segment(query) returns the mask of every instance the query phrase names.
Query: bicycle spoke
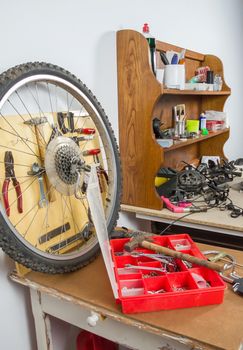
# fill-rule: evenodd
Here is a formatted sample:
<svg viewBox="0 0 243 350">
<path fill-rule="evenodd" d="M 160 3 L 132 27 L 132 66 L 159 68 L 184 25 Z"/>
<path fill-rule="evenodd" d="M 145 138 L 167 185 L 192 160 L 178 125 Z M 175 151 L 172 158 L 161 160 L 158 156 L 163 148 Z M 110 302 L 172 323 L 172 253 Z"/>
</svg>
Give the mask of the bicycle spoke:
<svg viewBox="0 0 243 350">
<path fill-rule="evenodd" d="M 21 186 L 29 181 L 31 177 L 33 177 L 31 178 L 35 177 L 35 174 L 34 176 L 28 176 L 30 177 L 26 180 L 22 182 L 19 182 L 20 187 Z M 15 188 L 14 186 L 7 190 L 8 193 L 16 189 Z M 4 191 L 1 195 L 0 193 L 0 197 L 2 197 L 5 193 Z"/>
<path fill-rule="evenodd" d="M 30 168 L 30 165 L 23 164 L 17 163 L 14 162 L 14 166 L 20 166 Z M 9 162 L 0 161 L 0 163 L 5 164 L 13 164 Z"/>
<path fill-rule="evenodd" d="M 33 178 L 33 175 L 28 175 L 24 176 L 18 176 L 18 179 L 23 178 Z M 7 179 L 11 180 L 13 178 L 11 177 L 0 177 L 0 180 L 9 180 Z"/>
<path fill-rule="evenodd" d="M 19 91 L 15 91 L 16 94 L 24 107 L 31 120 L 33 120 L 33 118 L 31 114 L 25 104 L 23 100 L 18 92 Z"/>
<path fill-rule="evenodd" d="M 7 149 L 12 150 L 16 152 L 18 152 L 32 156 L 36 157 L 40 159 L 41 159 L 40 157 L 35 155 L 35 154 L 30 153 L 20 150 L 19 150 L 15 148 L 10 147 L 2 145 L 0 145 L 0 147 Z"/>
<path fill-rule="evenodd" d="M 67 203 L 64 204 L 64 210 L 63 207 L 63 194 L 60 193 L 61 198 L 62 214 L 63 219 L 63 223 L 60 236 L 59 237 L 59 247 L 60 249 L 62 239 L 62 235 L 65 222 L 65 214 L 67 206 Z"/>
<path fill-rule="evenodd" d="M 71 109 L 71 107 L 74 100 L 74 96 L 71 95 L 72 97 L 71 101 L 68 108 L 69 112 Z"/>
<path fill-rule="evenodd" d="M 51 110 L 52 115 L 54 119 L 54 114 L 52 104 L 50 92 L 49 85 L 50 84 L 46 83 L 48 92 L 49 99 Z"/>
<path fill-rule="evenodd" d="M 2 116 L 5 121 L 17 135 L 17 137 L 19 137 L 29 149 L 33 154 L 34 155 L 39 158 L 39 157 L 33 150 L 24 140 L 24 139 L 17 131 L 7 120 L 0 111 L 0 115 Z"/>
<path fill-rule="evenodd" d="M 21 98 L 20 95 L 18 95 L 21 101 L 30 117 L 33 122 L 35 118 L 32 117 L 29 111 L 24 103 Z M 40 147 L 45 147 L 46 143 L 46 142 L 42 134 L 40 132 L 40 135 L 41 137 L 44 142 L 44 145 L 43 142 L 41 142 L 42 146 Z M 31 126 L 32 125 L 27 124 L 27 125 L 32 132 L 35 137 L 36 138 L 37 138 L 36 134 L 33 130 Z M 35 97 L 32 94 L 33 98 Z M 22 119 L 25 121 L 23 118 Z"/>
<path fill-rule="evenodd" d="M 24 118 L 14 106 L 9 99 L 7 101 L 12 107 L 23 121 L 23 122 L 27 122 L 26 121 Z M 30 125 L 28 125 L 28 126 L 32 132 L 35 136 L 36 138 L 36 135 L 34 131 L 32 129 Z M 32 117 L 31 119 L 33 119 Z"/>
<path fill-rule="evenodd" d="M 18 92 L 19 91 L 15 91 L 15 93 L 16 93 L 18 97 L 25 109 L 31 120 L 33 121 L 34 119 L 30 112 L 29 111 L 23 100 Z M 35 137 L 36 139 L 36 135 L 31 126 L 32 125 L 26 124 L 31 131 Z M 22 120 L 24 120 L 25 121 L 23 117 Z"/>
<path fill-rule="evenodd" d="M 26 231 L 25 232 L 23 236 L 25 238 L 33 222 L 39 211 L 39 208 L 37 208 L 36 212 L 35 212 L 33 217 L 31 221 L 30 222 L 29 226 L 28 226 Z"/>
<path fill-rule="evenodd" d="M 41 112 L 44 118 L 45 116 L 45 115 L 43 111 L 42 111 L 40 106 L 38 102 L 30 89 L 27 83 L 25 86 L 26 90 L 28 90 L 30 94 L 36 103 L 39 110 L 39 114 L 41 118 Z M 47 144 L 47 143 L 44 138 L 42 134 L 40 133 L 41 136 L 43 140 L 45 145 Z"/>
<path fill-rule="evenodd" d="M 80 231 L 79 227 L 74 219 L 72 207 L 71 202 L 71 198 L 69 195 L 68 199 L 69 197 L 70 210 L 67 204 L 67 207 L 71 215 L 74 226 L 74 232 L 75 230 L 75 225 L 77 228 L 79 233 Z M 63 196 L 64 201 L 66 201 L 66 200 Z"/>
<path fill-rule="evenodd" d="M 12 132 L 1 127 L 0 126 L 0 130 L 1 130 L 7 133 L 16 137 L 19 137 L 19 135 Z M 32 141 L 27 138 L 25 138 L 21 137 L 21 139 L 25 141 L 33 144 L 37 146 L 37 147 L 40 146 L 36 143 Z M 42 145 L 41 147 L 43 147 Z"/>
<path fill-rule="evenodd" d="M 21 198 L 25 192 L 29 189 L 32 184 L 36 181 L 37 177 L 27 186 L 27 187 L 24 191 L 23 190 L 19 196 L 17 196 L 17 197 L 9 206 L 9 208 L 11 208 L 13 204 L 17 202 L 19 198 Z"/>
<path fill-rule="evenodd" d="M 41 234 L 38 238 L 42 236 L 43 235 L 42 230 L 42 229 L 44 226 L 45 223 L 45 228 L 44 230 L 46 235 L 47 233 L 48 219 L 49 205 L 50 207 L 49 201 L 46 208 L 46 211 L 45 215 L 40 231 Z"/>
<path fill-rule="evenodd" d="M 81 108 L 79 112 L 79 115 L 77 117 L 74 128 L 76 129 L 79 119 L 80 117 L 81 119 L 81 113 L 84 111 L 86 111 L 84 107 L 85 106 L 81 106 Z M 84 124 L 86 122 L 88 118 L 86 116 Z"/>
<path fill-rule="evenodd" d="M 66 92 L 66 102 L 67 108 L 67 112 L 69 112 L 69 107 L 68 96 L 68 92 Z"/>
<path fill-rule="evenodd" d="M 36 100 L 39 110 L 39 115 L 41 118 L 41 108 L 40 107 L 38 93 L 37 82 L 35 82 L 35 88 L 37 99 Z M 43 115 L 44 117 L 44 112 Z"/>
<path fill-rule="evenodd" d="M 30 210 L 29 208 L 29 211 L 14 225 L 15 229 L 16 227 L 16 226 L 20 224 L 29 213 L 38 205 L 39 205 L 39 198 L 38 200 Z M 52 188 L 53 187 L 55 186 L 51 185 L 49 188 L 49 189 L 45 194 L 45 195 L 47 198 Z"/>
</svg>

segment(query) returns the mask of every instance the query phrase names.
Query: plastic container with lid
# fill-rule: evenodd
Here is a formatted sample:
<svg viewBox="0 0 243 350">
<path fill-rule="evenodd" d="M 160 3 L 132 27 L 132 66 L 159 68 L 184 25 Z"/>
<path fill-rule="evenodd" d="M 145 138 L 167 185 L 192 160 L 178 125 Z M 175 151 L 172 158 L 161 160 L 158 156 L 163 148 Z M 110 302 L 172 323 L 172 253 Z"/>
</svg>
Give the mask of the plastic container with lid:
<svg viewBox="0 0 243 350">
<path fill-rule="evenodd" d="M 145 23 L 142 28 L 143 34 L 147 40 L 150 48 L 150 52 L 151 66 L 154 73 L 155 75 L 156 73 L 156 51 L 155 38 L 151 35 L 150 30 L 148 23 Z"/>
</svg>

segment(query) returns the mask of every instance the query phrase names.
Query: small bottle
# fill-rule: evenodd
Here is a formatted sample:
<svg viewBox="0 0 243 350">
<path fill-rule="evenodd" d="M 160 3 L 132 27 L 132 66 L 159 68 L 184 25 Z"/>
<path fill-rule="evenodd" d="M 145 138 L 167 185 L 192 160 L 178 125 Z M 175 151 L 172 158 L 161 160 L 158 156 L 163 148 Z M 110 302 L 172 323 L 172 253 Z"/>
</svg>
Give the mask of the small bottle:
<svg viewBox="0 0 243 350">
<path fill-rule="evenodd" d="M 146 22 L 143 26 L 143 33 L 148 42 L 150 48 L 151 66 L 154 74 L 156 74 L 156 51 L 155 38 L 151 35 L 150 31 L 149 26 Z"/>
<path fill-rule="evenodd" d="M 199 126 L 200 130 L 205 129 L 206 129 L 206 118 L 205 113 L 201 113 L 199 119 Z"/>
</svg>

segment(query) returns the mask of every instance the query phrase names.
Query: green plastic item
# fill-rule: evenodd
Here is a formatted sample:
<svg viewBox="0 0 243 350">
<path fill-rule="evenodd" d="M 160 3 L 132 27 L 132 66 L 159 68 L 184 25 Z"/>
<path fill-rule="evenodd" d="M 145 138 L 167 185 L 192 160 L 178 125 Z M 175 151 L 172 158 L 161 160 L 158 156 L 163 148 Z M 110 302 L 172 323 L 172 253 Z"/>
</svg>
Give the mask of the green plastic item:
<svg viewBox="0 0 243 350">
<path fill-rule="evenodd" d="M 201 135 L 204 135 L 205 136 L 209 134 L 208 129 L 204 128 L 201 130 Z"/>
<path fill-rule="evenodd" d="M 188 119 L 190 120 L 186 120 L 186 126 L 187 132 L 191 133 L 193 132 L 198 133 L 199 129 L 199 120 L 192 120 Z"/>
</svg>

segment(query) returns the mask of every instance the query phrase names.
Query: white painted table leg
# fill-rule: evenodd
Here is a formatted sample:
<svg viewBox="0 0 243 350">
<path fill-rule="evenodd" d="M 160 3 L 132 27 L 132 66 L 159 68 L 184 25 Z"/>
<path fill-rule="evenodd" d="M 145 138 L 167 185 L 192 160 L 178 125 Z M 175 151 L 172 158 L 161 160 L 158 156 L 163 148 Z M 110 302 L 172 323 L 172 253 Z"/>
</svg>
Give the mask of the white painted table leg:
<svg viewBox="0 0 243 350">
<path fill-rule="evenodd" d="M 42 308 L 41 299 L 41 294 L 39 291 L 31 289 L 30 287 L 30 291 L 32 310 L 34 318 L 36 334 L 38 350 L 53 350 L 53 345 L 51 333 L 51 328 L 49 316 L 43 312 Z"/>
</svg>

